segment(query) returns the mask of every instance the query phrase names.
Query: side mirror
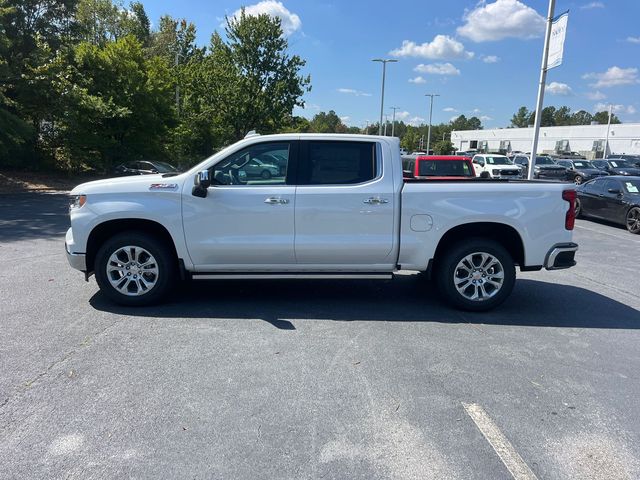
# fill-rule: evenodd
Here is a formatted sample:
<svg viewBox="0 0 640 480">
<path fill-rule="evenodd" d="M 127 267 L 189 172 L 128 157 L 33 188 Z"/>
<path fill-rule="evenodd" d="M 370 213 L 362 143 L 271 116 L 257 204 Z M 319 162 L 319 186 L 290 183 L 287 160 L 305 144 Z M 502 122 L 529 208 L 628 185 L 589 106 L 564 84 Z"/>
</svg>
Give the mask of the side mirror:
<svg viewBox="0 0 640 480">
<path fill-rule="evenodd" d="M 204 198 L 207 196 L 207 190 L 211 183 L 209 174 L 209 170 L 205 170 L 198 172 L 194 180 L 194 186 L 192 190 L 192 195 L 197 197 Z"/>
</svg>

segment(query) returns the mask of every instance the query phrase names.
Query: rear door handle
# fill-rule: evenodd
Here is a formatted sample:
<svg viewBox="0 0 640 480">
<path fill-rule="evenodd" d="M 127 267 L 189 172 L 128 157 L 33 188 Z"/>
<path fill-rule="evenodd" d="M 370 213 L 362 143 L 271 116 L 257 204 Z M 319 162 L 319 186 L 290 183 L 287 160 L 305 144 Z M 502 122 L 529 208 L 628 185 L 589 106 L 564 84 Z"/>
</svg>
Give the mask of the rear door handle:
<svg viewBox="0 0 640 480">
<path fill-rule="evenodd" d="M 363 203 L 368 204 L 374 205 L 385 204 L 389 203 L 389 200 L 385 198 L 375 197 L 369 197 L 369 198 L 363 201 Z"/>
<path fill-rule="evenodd" d="M 264 203 L 273 205 L 277 205 L 282 204 L 282 205 L 290 203 L 288 199 L 283 199 L 279 197 L 270 197 L 266 199 L 265 198 Z"/>
</svg>

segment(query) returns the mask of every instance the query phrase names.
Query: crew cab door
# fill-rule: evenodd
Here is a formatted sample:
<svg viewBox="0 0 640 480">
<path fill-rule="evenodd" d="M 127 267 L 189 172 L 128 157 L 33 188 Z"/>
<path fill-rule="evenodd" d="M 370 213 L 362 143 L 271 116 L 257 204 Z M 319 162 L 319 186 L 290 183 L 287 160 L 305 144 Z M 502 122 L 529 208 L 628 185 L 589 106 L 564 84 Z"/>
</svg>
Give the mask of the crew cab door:
<svg viewBox="0 0 640 480">
<path fill-rule="evenodd" d="M 328 270 L 363 269 L 373 269 L 381 265 L 394 265 L 395 261 L 391 254 L 394 244 L 394 222 L 395 198 L 392 172 L 382 172 L 382 147 L 378 142 L 346 140 L 310 140 L 301 142 L 299 168 L 297 180 L 295 217 L 295 252 L 298 265 L 309 265 Z"/>
<path fill-rule="evenodd" d="M 257 160 L 266 162 L 270 155 L 278 155 L 285 164 L 282 172 L 288 171 L 286 164 L 296 163 L 298 141 L 277 141 L 256 143 L 230 155 L 211 167 L 209 177 L 213 180 L 205 198 L 192 196 L 189 184 L 183 194 L 183 224 L 188 251 L 197 271 L 254 270 L 268 269 L 275 266 L 295 264 L 294 245 L 294 224 L 295 186 L 290 183 L 285 175 L 272 168 L 269 175 L 256 175 L 254 171 L 248 172 L 244 168 Z"/>
</svg>

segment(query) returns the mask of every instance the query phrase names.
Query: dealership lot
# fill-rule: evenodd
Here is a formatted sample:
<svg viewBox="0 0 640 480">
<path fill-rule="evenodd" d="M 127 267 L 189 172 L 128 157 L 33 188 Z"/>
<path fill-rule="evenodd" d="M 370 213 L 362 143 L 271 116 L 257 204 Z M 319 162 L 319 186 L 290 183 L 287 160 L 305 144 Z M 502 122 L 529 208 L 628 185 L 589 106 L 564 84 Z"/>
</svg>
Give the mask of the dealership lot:
<svg viewBox="0 0 640 480">
<path fill-rule="evenodd" d="M 184 285 L 165 305 L 137 310 L 112 306 L 99 294 L 93 278 L 87 283 L 66 264 L 62 237 L 68 225 L 65 194 L 32 194 L 0 195 L 0 320 L 0 478 L 363 478 L 550 478 L 640 478 L 640 418 L 636 410 L 640 393 L 640 302 L 638 272 L 639 238 L 614 225 L 577 220 L 575 238 L 580 245 L 577 267 L 564 271 L 520 274 L 514 293 L 501 308 L 487 314 L 460 313 L 440 304 L 430 284 L 409 273 L 390 282 L 356 281 L 217 281 Z M 488 420 L 509 444 L 501 461 Z"/>
</svg>

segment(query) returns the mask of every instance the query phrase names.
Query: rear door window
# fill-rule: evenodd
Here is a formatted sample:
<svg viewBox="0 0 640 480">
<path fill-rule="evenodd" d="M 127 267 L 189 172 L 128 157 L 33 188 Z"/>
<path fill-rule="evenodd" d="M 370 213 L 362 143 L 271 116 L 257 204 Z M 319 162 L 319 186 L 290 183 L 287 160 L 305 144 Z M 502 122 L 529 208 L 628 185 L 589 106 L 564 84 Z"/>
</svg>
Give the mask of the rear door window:
<svg viewBox="0 0 640 480">
<path fill-rule="evenodd" d="M 373 180 L 378 174 L 376 155 L 376 142 L 324 141 L 308 141 L 303 143 L 303 156 L 298 175 L 298 185 L 335 185 L 358 184 Z"/>
</svg>

